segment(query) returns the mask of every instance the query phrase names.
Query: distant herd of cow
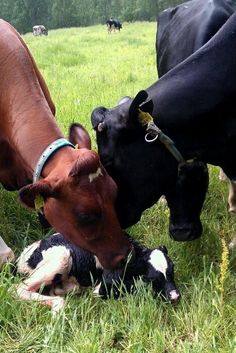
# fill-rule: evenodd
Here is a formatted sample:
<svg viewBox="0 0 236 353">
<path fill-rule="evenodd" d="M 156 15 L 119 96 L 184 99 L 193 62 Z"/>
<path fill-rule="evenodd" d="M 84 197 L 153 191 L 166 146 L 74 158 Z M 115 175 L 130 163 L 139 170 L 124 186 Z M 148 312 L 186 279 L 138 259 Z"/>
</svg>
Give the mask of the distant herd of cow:
<svg viewBox="0 0 236 353">
<path fill-rule="evenodd" d="M 122 27 L 122 25 L 121 22 L 117 19 L 113 19 L 115 18 L 111 17 L 106 22 L 108 33 L 115 32 L 117 29 L 119 32 Z M 37 25 L 33 26 L 33 35 L 36 36 L 40 36 L 44 35 L 47 36 L 48 34 L 48 29 L 43 25 Z"/>
<path fill-rule="evenodd" d="M 207 163 L 220 166 L 230 180 L 230 207 L 235 210 L 236 166 L 235 156 L 236 148 L 236 109 L 234 102 L 236 95 L 236 14 L 230 0 L 193 0 L 162 12 L 159 16 L 156 41 L 158 80 L 148 88 L 140 90 L 134 99 L 126 95 L 115 108 L 109 109 L 102 106 L 94 109 L 91 115 L 92 126 L 96 132 L 98 153 L 91 151 L 90 137 L 84 128 L 78 124 L 70 128 L 70 142 L 64 138 L 55 120 L 55 108 L 46 85 L 27 46 L 14 28 L 5 21 L 0 20 L 0 27 L 3 34 L 0 39 L 1 87 L 5 94 L 0 97 L 1 118 L 0 123 L 0 183 L 8 190 L 19 190 L 19 199 L 28 207 L 37 209 L 48 224 L 62 234 L 64 241 L 59 238 L 40 252 L 39 244 L 34 245 L 32 254 L 36 251 L 37 262 L 33 262 L 29 257 L 19 260 L 24 273 L 31 273 L 39 263 L 44 264 L 49 253 L 58 256 L 56 263 L 60 264 L 59 254 L 71 252 L 66 241 L 95 255 L 96 269 L 105 269 L 107 278 L 122 276 L 128 258 L 131 269 L 140 254 L 136 245 L 126 234 L 124 229 L 138 222 L 143 211 L 155 203 L 164 194 L 170 210 L 170 221 L 169 228 L 171 237 L 178 241 L 194 240 L 202 234 L 200 215 L 208 187 L 208 176 Z M 161 293 L 164 287 L 171 288 L 173 301 L 179 300 L 179 293 L 174 283 L 173 265 L 165 250 L 155 252 L 155 258 L 148 254 L 147 261 L 158 274 L 153 283 Z M 14 256 L 11 250 L 0 237 L 0 262 L 3 263 Z M 47 284 L 39 270 L 39 276 L 29 283 L 34 283 L 27 293 L 36 291 L 42 283 Z M 50 285 L 57 278 L 62 286 L 63 269 L 59 266 L 52 275 Z M 120 22 L 112 18 L 107 21 L 108 31 L 122 28 Z M 23 292 L 18 291 L 19 296 L 25 299 L 35 299 L 34 294 L 25 296 L 25 287 Z M 44 26 L 35 26 L 33 35 L 39 35 Z M 67 254 L 67 260 L 71 262 L 68 277 L 76 269 Z M 53 305 L 44 298 L 46 304 Z M 138 276 L 131 271 L 133 277 Z"/>
</svg>

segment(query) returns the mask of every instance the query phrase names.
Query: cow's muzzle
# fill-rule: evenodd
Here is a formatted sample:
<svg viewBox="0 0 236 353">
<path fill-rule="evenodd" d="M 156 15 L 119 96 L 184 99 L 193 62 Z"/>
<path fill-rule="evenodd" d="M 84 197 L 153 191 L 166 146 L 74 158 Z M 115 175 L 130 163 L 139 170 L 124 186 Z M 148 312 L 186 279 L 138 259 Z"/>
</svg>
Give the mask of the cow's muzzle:
<svg viewBox="0 0 236 353">
<path fill-rule="evenodd" d="M 171 238 L 175 240 L 176 241 L 191 241 L 196 239 L 200 237 L 202 233 L 202 225 L 200 221 L 192 224 L 190 224 L 178 225 L 170 223 L 169 230 Z"/>
</svg>

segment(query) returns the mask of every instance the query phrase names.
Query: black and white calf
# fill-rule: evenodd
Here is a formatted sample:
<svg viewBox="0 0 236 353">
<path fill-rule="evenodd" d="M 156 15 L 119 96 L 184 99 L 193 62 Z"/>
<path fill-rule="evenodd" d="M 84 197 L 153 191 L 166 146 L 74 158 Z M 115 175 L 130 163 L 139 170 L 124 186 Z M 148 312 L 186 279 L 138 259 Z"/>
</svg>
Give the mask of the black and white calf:
<svg viewBox="0 0 236 353">
<path fill-rule="evenodd" d="M 46 239 L 36 242 L 25 248 L 17 261 L 17 272 L 28 275 L 28 276 L 17 288 L 17 294 L 19 298 L 26 300 L 36 300 L 48 305 L 56 312 L 62 309 L 64 305 L 64 301 L 61 296 L 72 291 L 77 291 L 85 287 L 96 285 L 94 292 L 102 298 L 108 298 L 112 293 L 115 298 L 119 298 L 122 286 L 128 292 L 133 291 L 135 279 L 141 278 L 146 282 L 151 282 L 154 292 L 162 295 L 173 303 L 178 302 L 180 295 L 174 281 L 174 267 L 173 263 L 167 254 L 167 250 L 165 246 L 161 246 L 154 249 L 147 248 L 130 238 L 129 239 L 133 246 L 135 251 L 135 257 L 130 260 L 124 270 L 110 271 L 103 269 L 96 256 L 67 241 L 61 234 L 56 233 Z"/>
</svg>

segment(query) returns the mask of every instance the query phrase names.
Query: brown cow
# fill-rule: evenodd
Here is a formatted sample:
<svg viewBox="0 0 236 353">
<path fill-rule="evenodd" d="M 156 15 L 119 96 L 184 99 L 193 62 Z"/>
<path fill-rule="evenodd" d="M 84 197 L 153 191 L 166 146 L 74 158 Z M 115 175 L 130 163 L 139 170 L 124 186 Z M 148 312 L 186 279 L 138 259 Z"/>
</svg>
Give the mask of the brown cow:
<svg viewBox="0 0 236 353">
<path fill-rule="evenodd" d="M 130 251 L 130 246 L 119 224 L 114 208 L 114 202 L 116 195 L 116 185 L 102 166 L 97 153 L 86 148 L 75 149 L 65 140 L 52 156 L 45 160 L 41 170 L 42 154 L 46 148 L 63 136 L 54 118 L 55 109 L 46 85 L 25 43 L 13 27 L 4 21 L 0 19 L 0 50 L 1 74 L 0 89 L 1 93 L 0 100 L 0 181 L 7 190 L 19 190 L 20 200 L 28 207 L 35 208 L 35 203 L 43 203 L 44 214 L 50 224 L 59 232 L 63 233 L 67 239 L 96 255 L 105 268 L 115 268 L 121 265 Z M 39 172 L 34 181 L 32 185 L 34 172 Z"/>
</svg>

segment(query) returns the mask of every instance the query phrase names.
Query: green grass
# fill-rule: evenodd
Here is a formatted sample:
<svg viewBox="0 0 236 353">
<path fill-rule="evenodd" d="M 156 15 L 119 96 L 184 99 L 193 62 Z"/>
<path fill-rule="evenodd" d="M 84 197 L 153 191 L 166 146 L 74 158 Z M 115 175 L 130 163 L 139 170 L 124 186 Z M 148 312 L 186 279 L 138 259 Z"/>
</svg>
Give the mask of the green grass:
<svg viewBox="0 0 236 353">
<path fill-rule="evenodd" d="M 201 238 L 191 243 L 176 243 L 168 237 L 168 209 L 160 203 L 145 211 L 140 222 L 130 229 L 130 233 L 146 244 L 152 246 L 165 243 L 175 263 L 176 279 L 182 294 L 181 302 L 174 307 L 158 298 L 154 298 L 149 287 L 138 281 L 135 295 L 126 295 L 118 301 L 111 300 L 103 301 L 93 297 L 91 291 L 82 294 L 67 297 L 65 311 L 55 318 L 51 314 L 50 310 L 36 303 L 22 302 L 15 299 L 11 289 L 18 280 L 12 277 L 8 265 L 0 274 L 0 352 L 17 353 L 109 353 L 122 352 L 137 353 L 141 352 L 156 353 L 230 353 L 236 352 L 236 339 L 235 335 L 236 319 L 236 256 L 230 253 L 230 265 L 224 280 L 224 285 L 220 287 L 220 273 L 222 250 L 220 237 L 222 233 L 227 244 L 235 232 L 235 216 L 227 213 L 227 184 L 218 181 L 218 168 L 210 167 L 210 186 L 202 214 L 204 232 Z M 73 121 L 78 121 L 85 125 L 91 133 L 95 149 L 95 141 L 90 122 L 90 115 L 93 108 L 100 105 L 111 107 L 124 95 L 134 95 L 139 90 L 147 87 L 156 80 L 155 53 L 155 37 L 156 23 L 144 23 L 125 24 L 120 33 L 108 35 L 104 26 L 96 26 L 88 28 L 75 28 L 50 31 L 48 37 L 34 37 L 28 33 L 24 38 L 45 78 L 56 106 L 58 123 L 66 135 L 69 124 Z M 43 236 L 34 213 L 22 208 L 17 199 L 17 194 L 0 190 L 0 234 L 12 247 L 18 255 L 24 246 Z"/>
</svg>

